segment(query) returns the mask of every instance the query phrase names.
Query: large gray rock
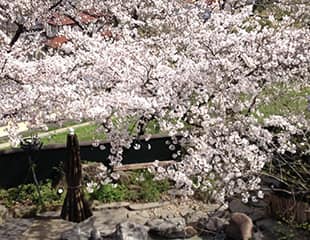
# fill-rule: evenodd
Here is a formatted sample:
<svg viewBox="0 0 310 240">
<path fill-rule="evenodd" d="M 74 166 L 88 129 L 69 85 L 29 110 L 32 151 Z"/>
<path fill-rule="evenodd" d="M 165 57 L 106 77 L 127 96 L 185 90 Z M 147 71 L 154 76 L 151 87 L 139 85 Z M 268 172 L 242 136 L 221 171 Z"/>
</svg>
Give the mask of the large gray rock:
<svg viewBox="0 0 310 240">
<path fill-rule="evenodd" d="M 196 235 L 197 235 L 197 231 L 191 226 L 186 226 L 185 221 L 183 218 L 175 218 L 171 219 L 156 219 L 148 221 L 147 224 L 150 228 L 149 232 L 152 236 L 164 238 L 162 239 L 174 239 L 179 238 L 183 239 L 186 238 L 190 238 Z"/>
<path fill-rule="evenodd" d="M 191 212 L 187 212 L 189 213 L 185 214 L 184 218 L 186 222 L 187 225 L 191 225 L 192 226 L 197 225 L 201 218 L 202 220 L 206 215 L 206 213 L 202 211 L 193 211 Z"/>
<path fill-rule="evenodd" d="M 224 226 L 226 226 L 228 223 L 227 219 L 221 218 L 215 216 L 213 217 L 207 218 L 203 218 L 199 220 L 197 224 L 197 228 L 204 232 L 218 232 L 222 230 L 223 230 Z"/>
<path fill-rule="evenodd" d="M 138 224 L 130 222 L 123 222 L 125 223 L 121 223 L 116 226 L 116 231 L 113 235 L 115 240 L 148 240 L 149 238 L 148 232 L 149 228 L 143 225 Z"/>
<path fill-rule="evenodd" d="M 254 206 L 250 206 L 245 204 L 239 199 L 233 199 L 229 204 L 229 209 L 232 213 L 236 212 L 240 212 L 250 216 L 253 221 L 255 221 L 266 218 L 268 215 L 266 210 L 267 205 L 265 204 L 257 204 Z"/>
<path fill-rule="evenodd" d="M 91 231 L 95 229 L 94 225 L 95 219 L 95 217 L 91 217 L 82 222 L 77 224 L 71 229 L 62 233 L 60 237 L 61 240 L 87 240 L 89 239 L 91 235 Z"/>
</svg>

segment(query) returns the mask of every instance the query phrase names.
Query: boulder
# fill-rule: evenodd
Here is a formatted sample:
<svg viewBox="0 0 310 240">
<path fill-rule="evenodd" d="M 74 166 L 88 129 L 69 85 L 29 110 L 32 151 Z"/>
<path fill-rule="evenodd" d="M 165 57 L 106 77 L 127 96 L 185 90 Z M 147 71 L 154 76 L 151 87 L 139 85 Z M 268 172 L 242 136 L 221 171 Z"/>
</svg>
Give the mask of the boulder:
<svg viewBox="0 0 310 240">
<path fill-rule="evenodd" d="M 60 239 L 63 240 L 87 240 L 89 239 L 91 234 L 90 234 L 94 229 L 94 225 L 95 217 L 93 216 L 77 224 L 72 228 L 69 230 L 62 233 Z"/>
<path fill-rule="evenodd" d="M 232 213 L 236 212 L 243 213 L 250 216 L 253 221 L 256 221 L 264 218 L 267 217 L 267 207 L 268 205 L 263 203 L 262 201 L 258 203 L 253 203 L 256 205 L 250 206 L 245 204 L 239 199 L 233 199 L 233 200 L 229 202 L 229 209 Z"/>
<path fill-rule="evenodd" d="M 149 239 L 148 232 L 149 229 L 146 226 L 130 222 L 123 222 L 125 223 L 121 223 L 116 226 L 116 231 L 113 235 L 115 240 L 138 240 L 136 239 L 143 240 L 147 240 Z"/>
<path fill-rule="evenodd" d="M 193 212 L 189 212 L 184 215 L 184 219 L 185 219 L 187 225 L 196 226 L 200 220 L 201 219 L 203 219 L 206 215 L 206 213 L 202 211 L 191 211 Z"/>
<path fill-rule="evenodd" d="M 204 218 L 200 219 L 198 223 L 197 224 L 197 228 L 204 232 L 218 232 L 222 230 L 223 230 L 224 226 L 228 224 L 227 220 L 223 218 L 221 218 L 214 216 L 215 217 Z"/>
<path fill-rule="evenodd" d="M 174 218 L 170 219 L 156 219 L 148 221 L 147 224 L 150 228 L 149 232 L 151 236 L 160 237 L 164 239 L 174 239 L 179 238 L 183 239 L 186 238 L 190 238 L 196 235 L 197 235 L 197 231 L 191 226 L 186 226 L 185 221 L 183 218 Z"/>
</svg>

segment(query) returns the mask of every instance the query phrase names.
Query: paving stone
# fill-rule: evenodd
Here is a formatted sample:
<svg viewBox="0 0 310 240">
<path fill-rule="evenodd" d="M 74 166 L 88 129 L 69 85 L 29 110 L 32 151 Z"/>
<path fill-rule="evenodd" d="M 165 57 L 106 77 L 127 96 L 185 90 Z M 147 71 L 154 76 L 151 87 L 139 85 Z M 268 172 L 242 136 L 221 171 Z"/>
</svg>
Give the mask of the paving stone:
<svg viewBox="0 0 310 240">
<path fill-rule="evenodd" d="M 104 204 L 97 201 L 93 203 L 93 205 L 92 209 L 95 211 L 99 211 L 105 209 L 122 208 L 126 208 L 131 204 L 128 202 L 118 202 L 108 203 L 104 203 Z"/>
<path fill-rule="evenodd" d="M 7 240 L 7 239 L 10 240 L 22 240 L 26 239 L 24 235 L 23 237 L 23 234 L 31 225 L 33 221 L 33 219 L 22 219 L 8 218 L 5 223 L 0 225 L 0 239 Z"/>
<path fill-rule="evenodd" d="M 58 240 L 62 232 L 63 232 L 71 228 L 74 224 L 71 222 L 63 220 L 58 217 L 58 219 L 48 218 L 43 218 L 34 220 L 32 224 L 23 234 L 23 235 L 27 240 L 36 239 L 41 239 Z"/>
<path fill-rule="evenodd" d="M 134 204 L 130 204 L 128 208 L 135 211 L 148 209 L 155 208 L 163 207 L 163 206 L 171 204 L 168 202 L 152 202 L 150 203 L 146 203 L 138 204 L 140 203 Z"/>
</svg>

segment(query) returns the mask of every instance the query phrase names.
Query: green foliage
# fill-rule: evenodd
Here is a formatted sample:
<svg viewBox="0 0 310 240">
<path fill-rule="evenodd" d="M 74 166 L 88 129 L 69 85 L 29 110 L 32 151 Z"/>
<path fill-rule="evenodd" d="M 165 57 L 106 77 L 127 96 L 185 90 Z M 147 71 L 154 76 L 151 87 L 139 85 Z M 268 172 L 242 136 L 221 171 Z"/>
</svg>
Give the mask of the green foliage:
<svg viewBox="0 0 310 240">
<path fill-rule="evenodd" d="M 122 201 L 126 200 L 126 197 L 128 194 L 126 187 L 125 187 L 121 185 L 107 184 L 105 185 L 101 185 L 98 189 L 94 190 L 94 192 L 90 194 L 91 199 L 96 200 L 98 200 L 104 202 Z"/>
<path fill-rule="evenodd" d="M 154 176 L 146 170 L 142 170 L 137 172 L 132 175 L 132 184 L 140 187 L 139 188 L 139 189 L 135 191 L 131 190 L 131 193 L 130 200 L 137 201 L 145 201 L 147 202 L 152 201 L 156 201 L 160 199 L 161 194 L 165 192 L 169 189 L 170 185 L 169 181 L 167 179 L 159 181 L 153 180 Z"/>
<path fill-rule="evenodd" d="M 60 197 L 57 193 L 57 190 L 51 187 L 51 182 L 47 181 L 46 183 L 40 185 L 41 200 L 36 188 L 35 184 L 25 184 L 15 188 L 11 188 L 6 190 L 4 189 L 0 189 L 0 201 L 8 207 L 13 207 L 16 203 L 20 204 L 29 205 L 36 205 L 39 207 L 49 208 L 50 207 L 59 206 L 63 203 L 64 195 L 63 193 Z M 42 205 L 40 204 L 42 199 Z"/>
<path fill-rule="evenodd" d="M 101 185 L 99 188 L 95 189 L 93 193 L 90 193 L 90 199 L 94 200 L 98 200 L 103 202 L 124 201 L 138 201 L 145 202 L 156 201 L 160 199 L 161 195 L 169 189 L 170 185 L 169 181 L 165 180 L 157 181 L 153 179 L 154 176 L 145 170 L 140 171 L 133 171 L 129 177 L 129 181 L 125 183 L 121 183 Z"/>
</svg>

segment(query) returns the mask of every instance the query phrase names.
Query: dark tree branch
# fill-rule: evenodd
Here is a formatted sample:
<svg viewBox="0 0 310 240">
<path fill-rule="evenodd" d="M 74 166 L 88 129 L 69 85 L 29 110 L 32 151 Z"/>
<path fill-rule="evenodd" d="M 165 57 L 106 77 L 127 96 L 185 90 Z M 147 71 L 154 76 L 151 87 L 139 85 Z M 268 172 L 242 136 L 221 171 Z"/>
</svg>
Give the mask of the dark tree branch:
<svg viewBox="0 0 310 240">
<path fill-rule="evenodd" d="M 53 10 L 55 8 L 61 4 L 63 0 L 60 0 L 57 2 L 49 8 L 49 11 Z"/>
<path fill-rule="evenodd" d="M 12 39 L 9 45 L 12 47 L 17 41 L 22 33 L 26 31 L 26 29 L 23 24 L 22 24 L 15 22 L 15 23 L 18 27 L 17 32 L 16 30 L 15 34 Z"/>
<path fill-rule="evenodd" d="M 66 16 L 72 20 L 81 30 L 85 30 L 83 26 L 82 26 L 80 22 L 73 17 L 68 14 L 65 14 L 65 16 Z"/>
<path fill-rule="evenodd" d="M 25 84 L 21 81 L 11 77 L 9 75 L 5 74 L 4 77 L 15 82 L 16 83 L 22 85 L 23 85 Z"/>
<path fill-rule="evenodd" d="M 1 69 L 1 74 L 3 72 L 6 64 L 8 60 L 6 58 L 4 62 L 4 63 Z"/>
</svg>

